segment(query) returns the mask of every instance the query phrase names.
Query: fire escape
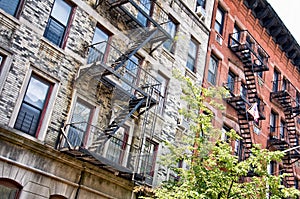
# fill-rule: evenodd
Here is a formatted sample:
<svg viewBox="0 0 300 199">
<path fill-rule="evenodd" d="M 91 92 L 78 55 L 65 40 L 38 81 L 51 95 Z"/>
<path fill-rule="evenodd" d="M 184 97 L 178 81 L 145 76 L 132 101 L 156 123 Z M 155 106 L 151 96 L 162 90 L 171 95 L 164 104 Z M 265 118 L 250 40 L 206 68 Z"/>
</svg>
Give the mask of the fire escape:
<svg viewBox="0 0 300 199">
<path fill-rule="evenodd" d="M 130 40 L 131 43 L 123 49 L 121 45 L 117 47 L 105 41 L 97 43 L 89 47 L 88 65 L 82 67 L 75 83 L 78 92 L 87 91 L 86 97 L 92 97 L 101 104 L 102 100 L 101 95 L 108 96 L 110 102 L 114 107 L 111 116 L 110 121 L 105 124 L 92 124 L 85 121 L 72 122 L 66 125 L 62 130 L 62 134 L 59 146 L 62 151 L 79 159 L 107 169 L 119 174 L 121 176 L 138 181 L 147 181 L 147 169 L 152 165 L 148 165 L 155 157 L 156 154 L 151 154 L 151 148 L 146 146 L 145 134 L 149 135 L 153 134 L 156 119 L 156 114 L 152 107 L 158 104 L 160 97 L 160 82 L 153 77 L 146 69 L 140 66 L 135 55 L 142 48 L 150 54 L 171 37 L 163 28 L 161 24 L 166 24 L 167 14 L 155 1 L 125 0 L 108 0 L 105 2 L 101 1 L 97 1 L 99 4 L 104 3 L 109 6 L 109 13 L 120 16 L 130 30 L 124 32 Z M 127 143 L 128 137 L 119 134 L 126 122 L 132 119 L 138 120 L 141 131 L 141 135 L 136 136 L 140 142 L 131 145 Z"/>
<path fill-rule="evenodd" d="M 234 54 L 239 58 L 243 65 L 243 69 L 245 78 L 245 82 L 235 80 L 227 83 L 226 87 L 230 92 L 230 96 L 227 96 L 225 99 L 230 106 L 231 106 L 237 111 L 238 121 L 240 129 L 240 135 L 242 138 L 241 144 L 242 152 L 239 160 L 247 159 L 251 153 L 252 143 L 253 124 L 249 121 L 254 121 L 254 117 L 248 112 L 249 108 L 255 108 L 258 112 L 259 116 L 258 120 L 262 120 L 265 119 L 264 112 L 264 105 L 262 101 L 258 98 L 257 91 L 257 78 L 255 73 L 261 73 L 268 70 L 268 55 L 263 49 L 256 41 L 249 32 L 245 30 L 245 31 L 236 32 L 229 35 L 229 47 Z"/>
<path fill-rule="evenodd" d="M 285 117 L 285 124 L 281 124 L 279 127 L 271 128 L 270 129 L 271 136 L 269 142 L 269 148 L 274 150 L 287 150 L 293 147 L 298 146 L 298 137 L 296 129 L 295 121 L 295 117 L 300 113 L 299 100 L 299 93 L 295 87 L 289 82 L 285 79 L 281 80 L 277 80 L 273 82 L 273 90 L 270 94 L 270 101 L 271 101 L 281 107 L 284 113 Z M 295 182 L 293 181 L 295 180 L 293 168 L 293 163 L 299 160 L 300 154 L 297 150 L 293 150 L 286 152 L 285 156 L 282 160 L 283 167 L 283 171 L 289 175 L 285 177 L 284 182 L 287 187 L 293 187 Z"/>
</svg>

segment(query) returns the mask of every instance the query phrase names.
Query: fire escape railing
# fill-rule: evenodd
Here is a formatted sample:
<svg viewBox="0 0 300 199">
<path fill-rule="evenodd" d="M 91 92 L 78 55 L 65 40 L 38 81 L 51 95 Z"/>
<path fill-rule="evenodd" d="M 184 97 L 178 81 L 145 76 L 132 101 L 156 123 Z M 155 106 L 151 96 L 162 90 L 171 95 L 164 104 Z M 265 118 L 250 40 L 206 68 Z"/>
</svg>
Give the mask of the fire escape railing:
<svg viewBox="0 0 300 199">
<path fill-rule="evenodd" d="M 265 119 L 264 108 L 264 103 L 259 99 L 257 89 L 257 73 L 261 73 L 268 70 L 268 60 L 269 56 L 266 52 L 254 38 L 247 30 L 243 30 L 229 35 L 229 41 L 228 45 L 232 52 L 238 57 L 241 62 L 243 66 L 243 70 L 245 78 L 244 86 L 240 81 L 228 82 L 226 87 L 230 90 L 230 96 L 227 96 L 225 99 L 230 106 L 231 106 L 237 111 L 238 121 L 240 128 L 240 134 L 243 139 L 242 141 L 242 145 L 244 157 L 241 159 L 245 159 L 249 157 L 251 153 L 252 143 L 253 124 L 249 122 L 255 120 L 261 120 Z M 254 109 L 251 115 L 249 110 Z M 255 116 L 255 114 L 259 116 Z"/>
<path fill-rule="evenodd" d="M 63 129 L 62 128 L 63 135 L 60 141 L 58 148 L 66 153 L 79 159 L 101 167 L 104 167 L 108 169 L 115 170 L 119 171 L 121 176 L 123 176 L 129 179 L 133 177 L 137 180 L 142 180 L 151 172 L 143 162 L 144 161 L 153 158 L 153 154 L 140 154 L 137 145 L 129 144 L 127 139 L 121 139 L 119 135 L 110 136 L 110 140 L 104 145 L 98 145 L 99 138 L 107 137 L 109 136 L 104 129 L 98 127 L 88 123 L 84 122 L 78 122 L 76 123 L 72 123 L 65 125 Z"/>
<path fill-rule="evenodd" d="M 284 148 L 286 149 L 294 147 L 298 145 L 299 140 L 296 128 L 295 118 L 300 112 L 300 106 L 298 96 L 299 98 L 299 93 L 295 86 L 293 86 L 290 82 L 285 79 L 281 80 L 273 81 L 273 89 L 270 95 L 270 101 L 276 104 L 282 108 L 285 116 L 285 122 L 286 136 L 284 142 L 276 139 L 269 139 L 269 148 L 274 148 L 278 150 Z M 289 176 L 285 177 L 285 183 L 287 187 L 293 187 L 295 178 L 293 170 L 293 163 L 300 159 L 300 154 L 296 149 L 291 151 L 287 152 L 285 157 L 283 158 L 283 162 L 284 172 L 290 174 Z"/>
</svg>

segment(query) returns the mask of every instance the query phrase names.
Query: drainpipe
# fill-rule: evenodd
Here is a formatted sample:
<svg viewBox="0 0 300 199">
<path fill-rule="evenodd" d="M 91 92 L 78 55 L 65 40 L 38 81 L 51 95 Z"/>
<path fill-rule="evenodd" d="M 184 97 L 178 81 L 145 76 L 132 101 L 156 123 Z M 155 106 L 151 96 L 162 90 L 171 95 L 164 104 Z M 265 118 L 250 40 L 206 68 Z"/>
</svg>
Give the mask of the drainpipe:
<svg viewBox="0 0 300 199">
<path fill-rule="evenodd" d="M 84 168 L 81 172 L 78 184 L 78 189 L 77 187 L 76 193 L 74 199 L 80 199 L 78 198 L 80 190 L 83 180 L 85 170 L 85 166 Z"/>
</svg>

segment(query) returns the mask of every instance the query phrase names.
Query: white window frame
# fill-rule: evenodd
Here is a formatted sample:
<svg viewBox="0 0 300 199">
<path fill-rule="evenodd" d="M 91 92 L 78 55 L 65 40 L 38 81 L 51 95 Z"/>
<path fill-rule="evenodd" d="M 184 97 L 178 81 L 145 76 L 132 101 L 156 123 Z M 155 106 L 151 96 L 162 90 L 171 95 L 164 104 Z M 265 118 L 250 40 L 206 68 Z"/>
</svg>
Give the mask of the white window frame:
<svg viewBox="0 0 300 199">
<path fill-rule="evenodd" d="M 4 56 L 5 57 L 2 64 L 1 63 L 2 68 L 0 72 L 0 95 L 1 93 L 6 80 L 8 74 L 12 63 L 12 59 L 13 55 L 10 53 L 6 51 L 0 47 L 0 54 Z"/>
</svg>

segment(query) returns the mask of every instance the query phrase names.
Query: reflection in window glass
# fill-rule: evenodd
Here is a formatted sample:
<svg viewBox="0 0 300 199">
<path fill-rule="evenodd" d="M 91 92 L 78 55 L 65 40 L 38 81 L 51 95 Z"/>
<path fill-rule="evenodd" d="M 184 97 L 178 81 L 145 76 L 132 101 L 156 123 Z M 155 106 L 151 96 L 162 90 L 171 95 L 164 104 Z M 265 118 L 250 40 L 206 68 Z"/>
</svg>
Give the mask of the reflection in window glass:
<svg viewBox="0 0 300 199">
<path fill-rule="evenodd" d="M 195 72 L 195 68 L 197 53 L 197 47 L 198 49 L 196 42 L 192 40 L 190 40 L 189 47 L 188 56 L 186 66 L 188 68 L 192 71 Z"/>
<path fill-rule="evenodd" d="M 56 45 L 60 46 L 61 47 L 63 43 L 64 37 L 66 33 L 67 28 L 72 9 L 72 7 L 62 0 L 55 0 L 50 17 L 49 18 L 47 26 L 44 35 L 47 39 Z"/>
<path fill-rule="evenodd" d="M 109 39 L 109 35 L 104 32 L 104 31 L 97 27 L 96 27 L 94 35 L 92 42 L 93 48 L 92 46 L 89 50 L 88 63 L 91 63 L 97 61 L 101 61 L 103 60 L 106 48 L 108 39 Z"/>
<path fill-rule="evenodd" d="M 140 9 L 141 7 L 143 11 L 148 15 L 150 14 L 151 5 L 151 1 L 149 0 L 139 0 L 140 2 Z M 144 15 L 140 12 L 138 12 L 137 19 L 145 28 L 147 25 L 147 19 L 145 15 Z"/>
<path fill-rule="evenodd" d="M 174 41 L 173 40 L 175 38 L 176 30 L 176 25 L 171 19 L 166 25 L 166 30 L 170 35 L 172 38 L 172 40 L 167 40 L 165 43 L 164 41 L 164 45 L 163 43 L 164 48 L 171 52 L 173 52 L 173 45 L 172 45 Z"/>
<path fill-rule="evenodd" d="M 0 0 L 0 8 L 2 9 L 9 14 L 13 16 L 16 16 L 17 12 L 20 2 L 20 0 Z"/>
<path fill-rule="evenodd" d="M 12 184 L 8 182 L 2 181 L 4 182 L 0 182 L 0 198 L 7 199 L 16 199 L 18 195 L 19 191 L 19 188 L 18 188 Z"/>
<path fill-rule="evenodd" d="M 40 120 L 42 113 L 45 108 L 46 101 L 48 100 L 48 96 L 51 84 L 50 83 L 35 76 L 32 76 L 30 79 L 20 110 L 15 124 L 15 128 L 29 134 L 33 136 L 35 136 Z"/>
</svg>

